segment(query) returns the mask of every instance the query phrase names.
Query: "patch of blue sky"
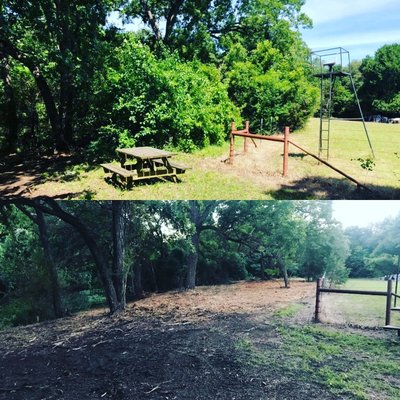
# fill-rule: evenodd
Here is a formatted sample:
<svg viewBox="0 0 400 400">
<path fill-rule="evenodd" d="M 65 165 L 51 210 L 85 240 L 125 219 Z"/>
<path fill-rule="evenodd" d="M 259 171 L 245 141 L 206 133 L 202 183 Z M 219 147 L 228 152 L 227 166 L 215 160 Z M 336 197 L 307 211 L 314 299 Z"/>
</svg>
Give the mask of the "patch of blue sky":
<svg viewBox="0 0 400 400">
<path fill-rule="evenodd" d="M 351 52 L 352 59 L 361 59 L 368 55 L 373 55 L 376 50 L 385 44 L 400 42 L 400 29 L 399 22 L 400 0 L 354 0 L 350 2 L 345 0 L 307 0 L 303 10 L 313 21 L 313 29 L 302 30 L 303 39 L 311 49 L 316 50 L 333 47 L 343 47 Z"/>
</svg>

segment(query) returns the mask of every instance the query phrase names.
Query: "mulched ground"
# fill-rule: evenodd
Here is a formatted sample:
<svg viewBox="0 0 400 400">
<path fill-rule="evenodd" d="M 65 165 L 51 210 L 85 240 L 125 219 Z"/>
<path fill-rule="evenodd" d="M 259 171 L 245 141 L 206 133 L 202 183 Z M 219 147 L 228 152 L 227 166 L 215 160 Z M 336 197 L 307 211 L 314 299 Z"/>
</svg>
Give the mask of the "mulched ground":
<svg viewBox="0 0 400 400">
<path fill-rule="evenodd" d="M 0 332 L 0 399 L 161 399 L 311 399 L 333 399 L 338 398 L 295 371 L 296 375 L 279 367 L 280 341 L 273 315 L 275 310 L 295 301 L 306 304 L 304 318 L 309 320 L 312 315 L 311 299 L 315 285 L 295 281 L 290 289 L 281 289 L 279 282 L 260 283 L 242 283 L 234 285 L 197 289 L 193 291 L 152 296 L 129 306 L 125 312 L 113 317 L 107 316 L 105 310 L 98 310 L 59 320 L 11 329 Z M 271 356 L 271 362 L 260 365 L 248 361 L 238 343 L 247 339 L 260 346 Z"/>
</svg>

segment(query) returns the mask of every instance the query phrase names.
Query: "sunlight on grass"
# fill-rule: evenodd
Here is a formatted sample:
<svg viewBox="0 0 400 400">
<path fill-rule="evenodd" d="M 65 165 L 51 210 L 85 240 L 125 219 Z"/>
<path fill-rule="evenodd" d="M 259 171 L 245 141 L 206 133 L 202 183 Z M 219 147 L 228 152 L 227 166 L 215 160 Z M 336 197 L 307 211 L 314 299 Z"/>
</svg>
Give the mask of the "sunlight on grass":
<svg viewBox="0 0 400 400">
<path fill-rule="evenodd" d="M 379 399 L 391 399 L 400 398 L 400 389 L 398 385 L 400 378 L 400 366 L 399 351 L 400 343 L 382 339 L 378 339 L 356 334 L 344 333 L 315 326 L 307 326 L 302 328 L 294 327 L 279 327 L 279 333 L 282 338 L 281 352 L 286 355 L 282 359 L 282 363 L 295 374 L 304 375 L 304 379 L 318 382 L 337 395 L 343 395 L 347 398 L 366 399 L 374 399 L 379 394 Z"/>
<path fill-rule="evenodd" d="M 334 322 L 358 325 L 372 327 L 380 327 L 384 325 L 385 321 L 386 298 L 382 296 L 373 296 L 361 295 L 325 293 L 322 297 L 323 320 L 326 322 Z M 387 291 L 387 282 L 382 280 L 364 279 L 349 279 L 343 287 L 350 289 L 362 290 Z M 400 326 L 400 312 L 392 312 L 392 325 Z"/>
<path fill-rule="evenodd" d="M 355 185 L 324 165 L 319 165 L 317 160 L 303 154 L 292 146 L 289 150 L 289 177 L 281 178 L 282 158 L 282 145 L 275 143 L 258 141 L 266 153 L 257 153 L 253 145 L 248 155 L 242 155 L 242 141 L 238 139 L 236 149 L 237 155 L 234 168 L 225 163 L 229 153 L 229 144 L 225 143 L 221 146 L 212 146 L 196 151 L 192 154 L 179 154 L 175 160 L 191 167 L 182 178 L 182 183 L 178 184 L 162 181 L 144 182 L 137 184 L 129 191 L 116 188 L 104 180 L 104 174 L 101 167 L 78 165 L 56 177 L 46 176 L 47 182 L 35 186 L 35 194 L 78 199 L 84 198 L 97 199 L 275 199 L 364 198 L 368 196 L 390 199 L 400 197 L 400 125 L 367 123 L 376 156 L 370 170 L 361 168 L 370 155 L 368 144 L 361 123 L 333 120 L 332 128 L 331 157 L 329 161 L 335 166 L 375 190 L 373 194 L 365 192 L 357 193 Z M 319 119 L 312 119 L 303 130 L 292 134 L 291 140 L 312 152 L 317 153 L 318 130 Z M 262 158 L 256 163 L 240 164 L 257 154 Z"/>
</svg>

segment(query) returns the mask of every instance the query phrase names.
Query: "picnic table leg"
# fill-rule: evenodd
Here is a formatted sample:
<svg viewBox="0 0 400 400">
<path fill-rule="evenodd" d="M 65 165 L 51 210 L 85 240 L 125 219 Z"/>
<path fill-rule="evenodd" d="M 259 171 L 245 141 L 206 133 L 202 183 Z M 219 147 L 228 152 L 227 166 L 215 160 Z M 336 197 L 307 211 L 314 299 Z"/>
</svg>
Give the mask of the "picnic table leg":
<svg viewBox="0 0 400 400">
<path fill-rule="evenodd" d="M 128 177 L 127 180 L 127 189 L 131 189 L 133 186 L 133 179 L 132 177 Z"/>
<path fill-rule="evenodd" d="M 167 157 L 163 157 L 162 160 L 164 165 L 167 169 L 168 173 L 173 173 L 173 168 L 170 164 L 169 159 Z"/>
</svg>

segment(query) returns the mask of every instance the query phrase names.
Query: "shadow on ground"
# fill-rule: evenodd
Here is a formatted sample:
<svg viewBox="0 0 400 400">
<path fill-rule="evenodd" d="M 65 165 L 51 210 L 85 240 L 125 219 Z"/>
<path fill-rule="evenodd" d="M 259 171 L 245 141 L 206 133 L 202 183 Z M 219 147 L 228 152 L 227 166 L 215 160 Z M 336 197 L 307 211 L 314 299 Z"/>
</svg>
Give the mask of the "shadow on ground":
<svg viewBox="0 0 400 400">
<path fill-rule="evenodd" d="M 400 189 L 388 186 L 367 185 L 368 190 L 357 186 L 349 181 L 337 178 L 315 177 L 306 177 L 282 186 L 278 191 L 266 192 L 276 200 L 290 199 L 295 200 L 323 199 L 342 200 L 368 200 L 372 199 L 381 200 L 391 200 L 400 199 Z"/>
<path fill-rule="evenodd" d="M 77 178 L 68 173 L 69 169 L 80 161 L 75 157 L 70 155 L 62 154 L 44 156 L 38 159 L 37 155 L 32 154 L 23 156 L 14 154 L 4 157 L 0 165 L 0 198 L 29 197 L 35 186 L 43 183 L 50 178 L 58 177 L 60 179 L 72 180 Z M 63 193 L 65 194 L 54 196 L 58 199 L 69 199 L 80 195 L 80 193 Z"/>
<path fill-rule="evenodd" d="M 2 380 L 0 390 L 0 399 L 88 399 L 189 399 L 200 400 L 211 399 L 232 400 L 269 398 L 300 400 L 313 398 L 333 400 L 334 396 L 315 382 L 307 382 L 306 373 L 293 374 L 283 369 L 272 354 L 279 352 L 279 341 L 274 324 L 255 324 L 248 314 L 227 315 L 210 313 L 206 321 L 177 323 L 165 316 L 160 318 L 130 315 L 111 318 L 83 319 L 81 326 L 74 323 L 57 322 L 0 333 L 0 348 L 1 352 L 0 373 Z M 253 364 L 243 345 L 243 339 L 251 332 L 252 337 L 263 339 L 263 349 L 271 354 L 271 362 Z"/>
</svg>

